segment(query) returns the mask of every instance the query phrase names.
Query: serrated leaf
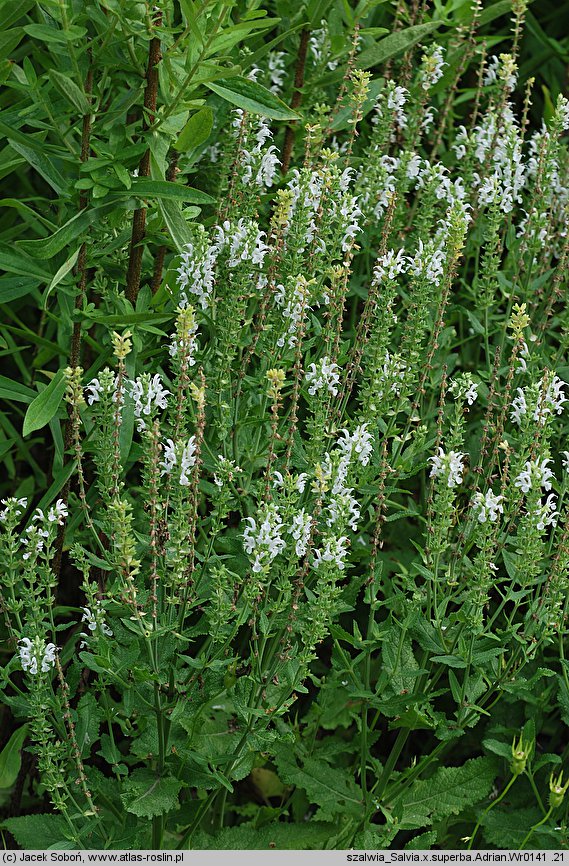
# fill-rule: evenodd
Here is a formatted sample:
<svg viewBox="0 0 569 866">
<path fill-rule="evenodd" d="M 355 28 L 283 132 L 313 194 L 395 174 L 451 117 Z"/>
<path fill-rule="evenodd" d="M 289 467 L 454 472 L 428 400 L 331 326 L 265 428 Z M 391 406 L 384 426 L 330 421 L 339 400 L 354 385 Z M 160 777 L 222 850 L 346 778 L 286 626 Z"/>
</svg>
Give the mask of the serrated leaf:
<svg viewBox="0 0 569 866">
<path fill-rule="evenodd" d="M 210 134 L 213 126 L 213 111 L 209 106 L 205 106 L 190 117 L 181 132 L 173 147 L 178 151 L 183 152 L 197 148 L 206 141 Z"/>
<path fill-rule="evenodd" d="M 141 768 L 134 771 L 125 783 L 121 799 L 126 810 L 135 815 L 142 818 L 150 818 L 171 812 L 179 807 L 178 795 L 182 786 L 181 782 L 172 777 L 159 776 L 150 770 Z"/>
<path fill-rule="evenodd" d="M 22 434 L 24 437 L 48 424 L 57 412 L 65 391 L 66 385 L 63 371 L 60 370 L 54 377 L 49 384 L 32 402 L 28 407 L 24 420 Z"/>
<path fill-rule="evenodd" d="M 0 825 L 5 828 L 13 835 L 20 847 L 24 850 L 37 850 L 41 839 L 41 847 L 46 849 L 55 844 L 59 843 L 69 832 L 69 828 L 63 816 L 46 813 L 6 819 Z"/>
<path fill-rule="evenodd" d="M 299 115 L 288 107 L 270 91 L 257 83 L 241 77 L 238 76 L 226 79 L 221 79 L 216 82 L 207 82 L 207 87 L 230 103 L 249 112 L 277 120 L 299 120 Z"/>
<path fill-rule="evenodd" d="M 511 761 L 512 755 L 512 745 L 491 738 L 487 738 L 481 743 L 486 750 L 505 758 Z"/>
<path fill-rule="evenodd" d="M 305 791 L 310 801 L 320 807 L 318 817 L 324 821 L 330 820 L 336 815 L 362 816 L 362 808 L 361 791 L 355 783 L 351 773 L 343 769 L 330 767 L 315 758 L 307 758 L 300 767 L 296 756 L 289 746 L 280 746 L 275 752 L 275 762 L 280 780 L 287 784 L 294 785 Z"/>
<path fill-rule="evenodd" d="M 93 693 L 87 692 L 79 701 L 77 709 L 76 738 L 82 757 L 89 755 L 92 745 L 99 739 L 99 728 L 103 715 L 102 710 L 97 701 Z"/>
<path fill-rule="evenodd" d="M 271 849 L 282 850 L 322 850 L 330 838 L 337 833 L 338 827 L 333 823 L 315 821 L 302 824 L 275 822 L 262 827 L 257 827 L 252 824 L 230 827 L 213 836 L 201 832 L 192 837 L 192 849 L 211 850 L 267 850 Z"/>
<path fill-rule="evenodd" d="M 21 750 L 28 731 L 28 725 L 23 725 L 13 733 L 0 754 L 0 789 L 10 788 L 16 780 L 21 766 Z"/>
<path fill-rule="evenodd" d="M 378 42 L 375 46 L 364 51 L 358 56 L 358 68 L 367 69 L 373 66 L 378 65 L 411 48 L 440 27 L 441 22 L 428 22 L 423 24 L 415 25 L 391 34 Z"/>
<path fill-rule="evenodd" d="M 458 814 L 465 808 L 473 805 L 486 797 L 492 788 L 496 772 L 496 763 L 486 756 L 469 760 L 460 767 L 442 767 L 428 780 L 415 782 L 411 788 L 394 800 L 403 809 L 401 823 L 407 828 L 419 828 L 429 826 L 434 820 Z"/>
</svg>

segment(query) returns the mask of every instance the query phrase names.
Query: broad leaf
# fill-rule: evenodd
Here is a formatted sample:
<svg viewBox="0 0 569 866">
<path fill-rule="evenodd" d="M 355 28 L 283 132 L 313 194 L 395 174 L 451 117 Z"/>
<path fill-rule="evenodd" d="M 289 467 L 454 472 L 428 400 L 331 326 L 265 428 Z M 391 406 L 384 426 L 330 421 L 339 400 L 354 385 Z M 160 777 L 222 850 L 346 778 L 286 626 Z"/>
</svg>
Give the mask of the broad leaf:
<svg viewBox="0 0 569 866">
<path fill-rule="evenodd" d="M 161 777 L 148 769 L 136 769 L 124 784 L 124 793 L 120 796 L 127 811 L 143 818 L 149 818 L 167 813 L 179 807 L 178 794 L 182 786 L 181 782 L 171 777 Z"/>
<path fill-rule="evenodd" d="M 299 115 L 288 107 L 270 91 L 257 83 L 241 77 L 237 76 L 227 79 L 222 79 L 214 83 L 208 81 L 207 86 L 214 92 L 230 103 L 246 111 L 261 115 L 276 120 L 299 120 Z"/>
</svg>

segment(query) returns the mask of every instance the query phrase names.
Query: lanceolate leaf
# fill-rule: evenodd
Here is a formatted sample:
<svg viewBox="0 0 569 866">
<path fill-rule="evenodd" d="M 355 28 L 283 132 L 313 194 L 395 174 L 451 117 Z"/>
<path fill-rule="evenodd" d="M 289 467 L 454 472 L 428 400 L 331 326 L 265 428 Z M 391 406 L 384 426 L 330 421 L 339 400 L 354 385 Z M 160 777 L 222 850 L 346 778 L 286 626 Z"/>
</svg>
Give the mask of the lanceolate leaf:
<svg viewBox="0 0 569 866">
<path fill-rule="evenodd" d="M 227 79 L 222 79 L 214 83 L 208 81 L 207 86 L 214 92 L 230 103 L 247 111 L 277 120 L 299 120 L 299 115 L 290 108 L 262 85 L 244 78 L 238 76 Z"/>
<path fill-rule="evenodd" d="M 195 204 L 214 204 L 215 200 L 206 193 L 188 186 L 167 181 L 151 180 L 143 178 L 134 178 L 130 190 L 114 190 L 111 195 L 125 197 L 134 195 L 145 198 L 156 198 L 163 200 L 185 201 Z"/>
<path fill-rule="evenodd" d="M 57 412 L 65 391 L 66 383 L 65 383 L 63 371 L 59 371 L 54 377 L 50 383 L 33 401 L 28 408 L 24 421 L 22 434 L 26 436 L 35 431 L 47 425 Z"/>
<path fill-rule="evenodd" d="M 21 757 L 22 747 L 28 731 L 28 725 L 23 725 L 14 732 L 0 754 L 0 789 L 10 788 L 15 782 L 19 772 L 21 764 Z"/>
<path fill-rule="evenodd" d="M 73 217 L 53 234 L 49 238 L 18 242 L 21 249 L 40 260 L 50 259 L 84 233 L 88 227 L 110 211 L 115 206 L 109 203 L 93 208 L 88 208 Z"/>
<path fill-rule="evenodd" d="M 428 22 L 423 24 L 411 26 L 401 31 L 392 34 L 379 41 L 377 45 L 361 53 L 358 58 L 358 67 L 365 69 L 381 64 L 414 46 L 439 28 L 441 22 Z"/>
</svg>

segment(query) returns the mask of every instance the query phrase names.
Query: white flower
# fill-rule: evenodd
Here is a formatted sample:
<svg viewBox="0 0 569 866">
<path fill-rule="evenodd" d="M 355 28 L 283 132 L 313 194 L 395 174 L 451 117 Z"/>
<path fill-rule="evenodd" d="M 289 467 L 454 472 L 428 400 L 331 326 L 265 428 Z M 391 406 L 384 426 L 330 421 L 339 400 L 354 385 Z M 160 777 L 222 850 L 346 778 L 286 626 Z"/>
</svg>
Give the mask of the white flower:
<svg viewBox="0 0 569 866">
<path fill-rule="evenodd" d="M 335 396 L 338 394 L 338 385 L 340 380 L 338 372 L 340 368 L 334 362 L 330 362 L 329 358 L 325 356 L 317 363 L 311 363 L 308 370 L 305 375 L 305 380 L 309 386 L 308 391 L 310 395 L 314 395 L 323 388 L 327 388 L 330 393 Z"/>
<path fill-rule="evenodd" d="M 6 522 L 9 517 L 14 516 L 14 518 L 19 518 L 27 506 L 27 498 L 21 498 L 17 499 L 13 497 L 8 497 L 10 498 L 0 500 L 0 504 L 5 505 L 4 509 L 0 511 L 0 522 Z"/>
<path fill-rule="evenodd" d="M 399 249 L 396 254 L 392 248 L 384 255 L 379 258 L 374 269 L 373 276 L 374 281 L 377 285 L 385 280 L 395 280 L 398 275 L 405 272 L 407 265 L 407 259 L 403 249 Z"/>
<path fill-rule="evenodd" d="M 499 56 L 493 55 L 486 70 L 483 82 L 485 86 L 496 83 L 500 79 L 504 82 L 508 91 L 514 90 L 517 80 L 515 63 L 513 63 L 511 56 L 506 54 L 500 54 Z"/>
<path fill-rule="evenodd" d="M 474 496 L 473 501 L 474 507 L 477 513 L 478 521 L 483 524 L 488 520 L 493 523 L 497 520 L 499 514 L 503 514 L 504 509 L 502 503 L 504 498 L 503 495 L 495 495 L 490 488 L 484 495 L 478 491 Z"/>
<path fill-rule="evenodd" d="M 163 467 L 162 475 L 171 473 L 176 464 L 176 450 L 175 445 L 172 439 L 167 439 L 164 445 L 164 460 L 160 462 L 159 466 Z"/>
<path fill-rule="evenodd" d="M 184 446 L 181 453 L 180 468 L 180 486 L 190 486 L 191 480 L 188 475 L 188 474 L 196 462 L 196 443 L 195 436 L 191 436 L 187 443 Z"/>
<path fill-rule="evenodd" d="M 50 522 L 55 522 L 61 526 L 65 521 L 68 515 L 68 510 L 65 503 L 62 499 L 58 499 L 54 507 L 53 505 L 48 512 L 47 519 Z"/>
<path fill-rule="evenodd" d="M 140 433 L 146 426 L 143 416 L 150 416 L 154 409 L 163 409 L 167 407 L 167 398 L 170 392 L 163 387 L 161 380 L 160 375 L 156 374 L 151 378 L 149 374 L 144 374 L 129 382 L 132 397 L 134 401 L 134 414 L 138 421 L 137 429 Z"/>
<path fill-rule="evenodd" d="M 403 109 L 408 97 L 409 93 L 404 87 L 392 84 L 391 80 L 388 84 L 387 108 L 393 112 L 396 124 L 400 129 L 404 129 L 407 125 L 407 118 Z"/>
<path fill-rule="evenodd" d="M 463 400 L 469 405 L 473 405 L 477 398 L 479 385 L 473 381 L 471 376 L 469 373 L 465 373 L 458 376 L 451 384 L 448 390 L 454 395 L 457 400 Z"/>
<path fill-rule="evenodd" d="M 529 357 L 529 349 L 527 343 L 524 341 L 521 342 L 522 347 L 519 353 L 518 360 L 519 358 L 519 365 L 516 370 L 516 373 L 527 372 L 527 360 Z"/>
<path fill-rule="evenodd" d="M 419 177 L 421 169 L 422 159 L 417 153 L 413 153 L 410 158 L 407 164 L 406 171 L 406 177 L 412 180 Z"/>
<path fill-rule="evenodd" d="M 551 490 L 552 485 L 550 479 L 555 477 L 547 465 L 552 460 L 549 458 L 544 458 L 541 463 L 534 461 L 527 461 L 524 468 L 517 476 L 514 483 L 516 487 L 520 488 L 523 493 L 528 493 L 533 487 L 534 481 L 546 491 Z"/>
<path fill-rule="evenodd" d="M 37 675 L 39 669 L 43 673 L 47 672 L 55 665 L 56 647 L 53 643 L 44 644 L 46 642 L 37 636 L 32 642 L 29 638 L 24 637 L 18 642 L 19 646 L 18 650 L 22 669 L 33 675 Z"/>
<path fill-rule="evenodd" d="M 88 628 L 91 632 L 95 632 L 98 627 L 105 636 L 113 636 L 113 632 L 105 622 L 104 617 L 104 610 L 101 601 L 97 599 L 96 604 L 96 608 L 93 613 L 89 607 L 82 607 L 83 613 L 81 622 L 86 622 Z"/>
<path fill-rule="evenodd" d="M 240 467 L 236 465 L 235 461 L 230 460 L 222 455 L 218 455 L 219 464 L 217 473 L 214 473 L 214 482 L 218 488 L 222 488 L 228 481 L 232 481 L 235 473 L 238 473 L 242 471 Z"/>
<path fill-rule="evenodd" d="M 196 440 L 194 434 L 185 444 L 174 443 L 172 439 L 167 439 L 163 446 L 164 450 L 164 460 L 159 463 L 162 468 L 161 474 L 172 474 L 173 470 L 179 463 L 180 471 L 179 484 L 182 486 L 191 486 L 191 479 L 188 474 L 196 462 Z"/>
<path fill-rule="evenodd" d="M 411 272 L 418 276 L 421 276 L 438 286 L 444 269 L 444 251 L 439 249 L 425 248 L 422 239 L 419 239 L 417 252 L 414 257 L 408 257 L 408 261 Z"/>
<path fill-rule="evenodd" d="M 286 544 L 281 535 L 283 524 L 277 506 L 272 503 L 264 507 L 259 517 L 259 527 L 256 520 L 250 517 L 243 519 L 248 525 L 243 532 L 244 546 L 246 552 L 254 558 L 252 570 L 257 573 L 261 571 L 279 554 L 284 550 Z"/>
<path fill-rule="evenodd" d="M 102 393 L 103 389 L 98 378 L 94 378 L 85 388 L 86 393 L 87 391 L 87 401 L 89 405 L 100 400 L 100 394 Z"/>
<path fill-rule="evenodd" d="M 345 558 L 347 554 L 346 545 L 349 539 L 344 536 L 338 539 L 331 539 L 327 541 L 323 549 L 315 549 L 314 554 L 313 567 L 318 570 L 323 563 L 333 562 L 339 570 L 344 570 L 345 566 Z"/>
<path fill-rule="evenodd" d="M 345 457 L 350 461 L 355 451 L 358 461 L 364 466 L 368 465 L 373 448 L 373 435 L 367 431 L 367 424 L 358 425 L 351 436 L 346 428 L 342 430 L 342 438 L 338 440 L 337 445 Z"/>
<path fill-rule="evenodd" d="M 270 90 L 274 93 L 278 93 L 283 85 L 285 78 L 285 52 L 276 51 L 272 51 L 268 53 L 267 62 L 267 69 L 269 73 L 271 83 Z"/>
<path fill-rule="evenodd" d="M 556 113 L 560 116 L 561 120 L 562 127 L 565 131 L 569 130 L 569 99 L 560 94 L 558 97 L 556 108 Z"/>
<path fill-rule="evenodd" d="M 522 417 L 527 413 L 527 405 L 524 392 L 522 388 L 518 387 L 517 390 L 517 395 L 512 402 L 512 410 L 510 414 L 510 417 L 512 421 L 519 425 L 521 424 Z"/>
<path fill-rule="evenodd" d="M 555 412 L 559 415 L 563 413 L 563 404 L 568 400 L 562 389 L 568 384 L 555 375 L 547 389 L 545 397 L 545 403 Z"/>
<path fill-rule="evenodd" d="M 441 446 L 438 448 L 439 454 L 428 459 L 432 464 L 430 477 L 440 477 L 445 480 L 448 487 L 452 488 L 462 483 L 462 474 L 464 471 L 464 466 L 463 459 L 465 454 L 461 452 L 456 452 L 452 449 L 447 455 Z"/>
<path fill-rule="evenodd" d="M 348 488 L 337 494 L 331 499 L 328 508 L 328 516 L 326 519 L 326 526 L 331 527 L 340 522 L 346 521 L 354 533 L 357 529 L 357 522 L 360 516 L 360 509 L 357 501 L 352 495 L 352 488 Z"/>
<path fill-rule="evenodd" d="M 302 508 L 292 519 L 292 524 L 288 531 L 296 541 L 295 550 L 297 556 L 301 557 L 305 555 L 308 547 L 312 524 L 312 517 Z"/>
<path fill-rule="evenodd" d="M 569 473 L 569 451 L 562 451 L 564 452 L 560 452 L 563 454 L 564 458 L 562 462 L 563 469 L 568 473 Z"/>
<path fill-rule="evenodd" d="M 556 496 L 552 493 L 547 497 L 546 502 L 537 507 L 537 508 L 533 515 L 537 518 L 536 526 L 539 531 L 544 531 L 546 527 L 551 525 L 555 526 L 557 522 L 557 518 L 560 514 L 556 509 Z"/>
<path fill-rule="evenodd" d="M 428 90 L 432 87 L 439 81 L 443 74 L 443 67 L 447 65 L 443 60 L 444 50 L 441 46 L 435 45 L 423 54 L 422 61 L 422 67 L 420 75 L 423 90 Z"/>
<path fill-rule="evenodd" d="M 215 271 L 217 260 L 221 247 L 219 240 L 211 242 L 203 226 L 199 225 L 194 228 L 192 241 L 185 245 L 181 255 L 181 263 L 177 271 L 178 276 L 176 281 L 180 291 L 180 307 L 188 306 L 188 292 L 196 296 L 202 309 L 208 309 L 215 282 Z"/>
</svg>

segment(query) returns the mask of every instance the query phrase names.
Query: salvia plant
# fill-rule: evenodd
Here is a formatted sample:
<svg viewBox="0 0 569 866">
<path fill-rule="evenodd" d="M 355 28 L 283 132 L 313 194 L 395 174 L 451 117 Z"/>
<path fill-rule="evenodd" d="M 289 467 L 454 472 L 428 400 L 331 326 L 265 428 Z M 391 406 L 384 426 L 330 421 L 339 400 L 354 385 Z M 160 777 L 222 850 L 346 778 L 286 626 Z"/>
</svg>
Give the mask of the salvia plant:
<svg viewBox="0 0 569 866">
<path fill-rule="evenodd" d="M 569 576 L 568 316 L 566 306 L 569 100 L 548 90 L 543 118 L 534 111 L 535 80 L 518 80 L 527 4 L 435 3 L 286 5 L 215 2 L 14 2 L 5 5 L 1 174 L 13 182 L 2 201 L 2 351 L 0 563 L 2 737 L 0 799 L 5 843 L 30 848 L 564 848 L 568 845 L 569 667 L 565 654 Z"/>
</svg>

